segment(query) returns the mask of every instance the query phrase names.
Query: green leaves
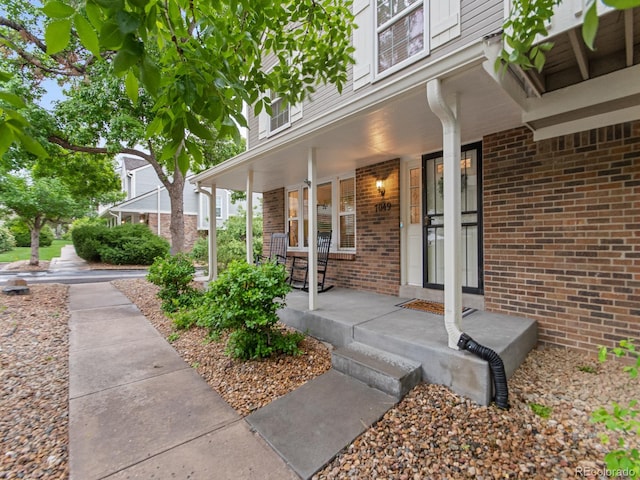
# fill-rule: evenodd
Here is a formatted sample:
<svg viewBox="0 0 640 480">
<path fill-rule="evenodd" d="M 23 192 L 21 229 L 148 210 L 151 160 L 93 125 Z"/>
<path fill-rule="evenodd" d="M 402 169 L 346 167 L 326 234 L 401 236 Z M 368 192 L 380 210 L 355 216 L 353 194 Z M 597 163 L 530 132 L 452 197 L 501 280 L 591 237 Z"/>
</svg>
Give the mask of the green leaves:
<svg viewBox="0 0 640 480">
<path fill-rule="evenodd" d="M 69 17 L 75 13 L 75 9 L 72 7 L 62 2 L 54 0 L 49 2 L 44 5 L 43 10 L 46 15 L 51 18 L 56 18 L 60 19 Z"/>
<path fill-rule="evenodd" d="M 589 0 L 587 10 L 586 12 L 582 29 L 582 35 L 584 42 L 590 50 L 594 50 L 594 43 L 599 24 L 599 20 L 597 12 L 597 4 L 596 0 Z"/>
<path fill-rule="evenodd" d="M 57 53 L 65 49 L 69 43 L 70 39 L 71 25 L 71 20 L 67 18 L 64 19 L 54 20 L 48 23 L 45 32 L 45 40 L 47 48 L 47 54 L 52 55 Z"/>
<path fill-rule="evenodd" d="M 131 70 L 129 70 L 126 76 L 125 81 L 125 87 L 127 95 L 132 101 L 135 105 L 138 102 L 139 94 L 138 90 L 139 88 L 138 80 L 137 79 Z"/>
<path fill-rule="evenodd" d="M 80 14 L 75 14 L 73 17 L 74 24 L 80 40 L 84 47 L 97 57 L 100 57 L 100 49 L 98 37 L 91 24 Z"/>
<path fill-rule="evenodd" d="M 613 8 L 620 10 L 632 8 L 640 6 L 640 0 L 601 0 L 604 4 Z"/>
</svg>

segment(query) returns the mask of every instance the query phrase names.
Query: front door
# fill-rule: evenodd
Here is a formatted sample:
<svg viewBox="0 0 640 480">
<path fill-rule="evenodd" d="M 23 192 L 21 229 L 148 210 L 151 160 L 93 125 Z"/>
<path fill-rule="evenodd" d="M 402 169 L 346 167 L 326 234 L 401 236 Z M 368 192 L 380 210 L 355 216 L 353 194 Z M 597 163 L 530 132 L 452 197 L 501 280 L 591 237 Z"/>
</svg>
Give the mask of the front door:
<svg viewBox="0 0 640 480">
<path fill-rule="evenodd" d="M 462 277 L 463 291 L 470 293 L 483 293 L 482 258 L 481 189 L 481 143 L 463 146 L 460 163 L 461 189 L 462 244 L 460 254 L 462 258 Z M 444 288 L 444 237 L 443 162 L 442 152 L 423 156 L 423 211 L 425 212 L 423 220 L 424 265 L 423 272 L 423 287 L 428 288 Z"/>
</svg>

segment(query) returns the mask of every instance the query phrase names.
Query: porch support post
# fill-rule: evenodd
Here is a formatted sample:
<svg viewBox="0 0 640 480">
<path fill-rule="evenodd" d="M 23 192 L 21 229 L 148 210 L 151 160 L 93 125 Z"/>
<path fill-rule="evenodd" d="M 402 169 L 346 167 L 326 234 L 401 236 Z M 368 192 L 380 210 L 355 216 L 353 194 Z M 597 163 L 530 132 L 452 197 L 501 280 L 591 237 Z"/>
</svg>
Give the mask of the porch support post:
<svg viewBox="0 0 640 480">
<path fill-rule="evenodd" d="M 247 185 L 246 190 L 247 202 L 246 225 L 246 259 L 248 264 L 254 264 L 253 251 L 253 205 L 252 201 L 253 183 L 253 170 L 249 170 L 247 174 Z"/>
<path fill-rule="evenodd" d="M 212 281 L 217 279 L 217 235 L 216 212 L 216 184 L 211 184 L 211 191 L 209 199 L 209 229 L 208 248 L 209 252 L 208 259 L 208 268 L 209 272 L 208 281 Z"/>
<path fill-rule="evenodd" d="M 461 335 L 460 325 L 462 310 L 461 241 L 460 159 L 461 148 L 458 101 L 457 95 L 447 102 L 442 94 L 441 79 L 433 79 L 427 82 L 427 97 L 430 108 L 439 118 L 443 126 L 444 202 L 444 301 L 445 311 L 444 322 L 448 337 L 448 347 L 458 350 L 457 343 Z"/>
<path fill-rule="evenodd" d="M 308 201 L 308 263 L 308 274 L 309 310 L 314 311 L 316 308 L 318 291 L 317 278 L 317 205 L 316 164 L 315 147 L 310 147 L 308 151 L 308 177 L 307 179 L 309 188 Z"/>
</svg>

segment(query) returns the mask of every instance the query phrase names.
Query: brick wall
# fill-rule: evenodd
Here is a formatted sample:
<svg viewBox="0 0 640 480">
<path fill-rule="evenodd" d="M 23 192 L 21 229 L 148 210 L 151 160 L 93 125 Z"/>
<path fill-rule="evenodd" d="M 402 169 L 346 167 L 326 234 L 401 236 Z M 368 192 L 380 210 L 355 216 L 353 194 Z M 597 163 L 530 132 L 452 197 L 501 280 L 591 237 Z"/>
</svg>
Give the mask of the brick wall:
<svg viewBox="0 0 640 480">
<path fill-rule="evenodd" d="M 326 285 L 332 285 L 387 294 L 397 295 L 400 282 L 400 249 L 399 160 L 392 160 L 356 170 L 356 254 L 341 253 L 331 255 L 327 274 Z M 264 243 L 264 253 L 269 251 L 268 244 L 271 233 L 285 231 L 284 207 L 285 195 L 284 188 L 268 192 L 263 195 Z M 383 179 L 385 184 L 385 193 L 384 202 L 392 205 L 389 210 L 376 211 L 376 204 L 383 202 L 375 186 L 377 179 Z M 305 255 L 289 251 L 289 255 Z"/>
<path fill-rule="evenodd" d="M 522 128 L 491 135 L 483 138 L 485 307 L 490 310 L 527 316 L 539 321 L 539 339 L 543 343 L 560 345 L 594 352 L 597 345 L 613 346 L 620 338 L 640 338 L 640 121 L 534 142 L 528 129 Z"/>
<path fill-rule="evenodd" d="M 285 190 L 283 188 L 263 193 L 263 254 L 266 255 L 270 252 L 270 237 L 272 233 L 281 233 L 286 231 L 284 215 L 285 215 Z"/>
<path fill-rule="evenodd" d="M 197 221 L 197 215 L 184 215 L 185 231 L 184 245 L 186 251 L 190 251 L 198 238 Z M 170 231 L 171 215 L 169 214 L 160 214 L 160 236 L 171 242 L 171 235 Z M 149 213 L 147 223 L 149 227 L 154 234 L 158 234 L 158 215 L 155 213 Z"/>
</svg>

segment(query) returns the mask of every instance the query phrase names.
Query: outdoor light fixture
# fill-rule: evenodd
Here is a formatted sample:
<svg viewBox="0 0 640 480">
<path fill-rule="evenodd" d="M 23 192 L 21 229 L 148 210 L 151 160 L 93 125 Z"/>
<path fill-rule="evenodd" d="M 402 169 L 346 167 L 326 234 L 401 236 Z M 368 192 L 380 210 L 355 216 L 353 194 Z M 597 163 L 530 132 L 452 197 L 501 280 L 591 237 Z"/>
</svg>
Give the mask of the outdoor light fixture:
<svg viewBox="0 0 640 480">
<path fill-rule="evenodd" d="M 376 183 L 376 187 L 382 198 L 385 194 L 385 190 L 383 180 L 377 180 Z"/>
</svg>

